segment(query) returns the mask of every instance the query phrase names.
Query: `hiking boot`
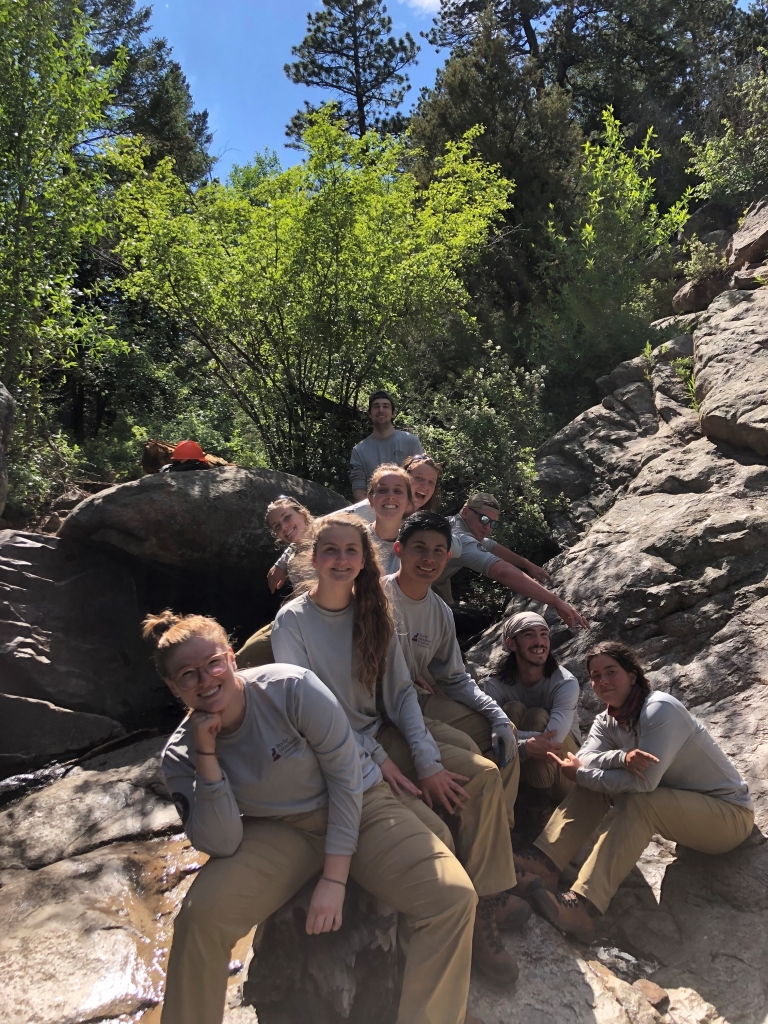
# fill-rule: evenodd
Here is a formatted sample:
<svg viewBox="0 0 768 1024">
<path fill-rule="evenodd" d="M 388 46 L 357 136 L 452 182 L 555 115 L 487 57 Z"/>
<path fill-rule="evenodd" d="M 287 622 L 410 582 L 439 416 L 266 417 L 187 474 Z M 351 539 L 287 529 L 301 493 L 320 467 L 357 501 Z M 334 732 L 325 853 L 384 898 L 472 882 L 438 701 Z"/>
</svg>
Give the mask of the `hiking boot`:
<svg viewBox="0 0 768 1024">
<path fill-rule="evenodd" d="M 551 891 L 556 891 L 558 881 L 561 872 L 553 862 L 540 850 L 534 846 L 530 846 L 514 854 L 514 866 L 517 874 L 531 873 L 540 877 L 545 887 Z"/>
<path fill-rule="evenodd" d="M 490 898 L 494 900 L 494 914 L 497 927 L 501 930 L 513 931 L 518 930 L 528 921 L 532 913 L 530 904 L 513 892 L 508 890 L 497 894 Z M 535 881 L 541 885 L 541 881 L 536 876 Z"/>
<path fill-rule="evenodd" d="M 501 985 L 511 985 L 515 983 L 520 972 L 516 962 L 506 951 L 499 935 L 495 917 L 495 897 L 480 897 L 477 909 L 473 937 L 473 962 L 489 979 Z"/>
<path fill-rule="evenodd" d="M 515 896 L 522 900 L 530 902 L 532 891 L 545 885 L 540 876 L 531 872 L 516 870 L 517 883 L 514 888 L 506 891 L 511 895 Z"/>
<path fill-rule="evenodd" d="M 571 890 L 555 894 L 542 887 L 533 893 L 532 898 L 536 910 L 547 920 L 560 930 L 575 937 L 579 941 L 585 944 L 591 943 L 595 937 L 596 925 L 601 915 L 597 908 L 587 899 Z"/>
</svg>

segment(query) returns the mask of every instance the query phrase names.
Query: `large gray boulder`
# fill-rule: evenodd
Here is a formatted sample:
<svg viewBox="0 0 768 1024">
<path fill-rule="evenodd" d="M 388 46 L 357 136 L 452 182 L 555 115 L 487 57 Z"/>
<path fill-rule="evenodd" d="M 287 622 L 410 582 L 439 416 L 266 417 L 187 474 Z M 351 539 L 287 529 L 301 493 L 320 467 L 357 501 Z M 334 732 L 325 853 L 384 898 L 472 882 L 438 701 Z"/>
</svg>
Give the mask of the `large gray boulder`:
<svg viewBox="0 0 768 1024">
<path fill-rule="evenodd" d="M 295 497 L 315 515 L 322 515 L 349 504 L 341 495 L 295 476 L 270 470 L 220 467 L 196 472 L 154 474 L 105 490 L 79 504 L 69 515 L 59 533 L 65 539 L 125 553 L 139 559 L 177 567 L 192 572 L 260 581 L 277 555 L 273 539 L 264 522 L 266 506 L 281 493 Z"/>
<path fill-rule="evenodd" d="M 729 291 L 717 298 L 700 321 L 694 334 L 696 393 L 700 408 L 702 431 L 710 438 L 752 448 L 762 455 L 768 455 L 768 287 L 753 291 Z"/>
<path fill-rule="evenodd" d="M 752 204 L 747 210 L 743 221 L 734 234 L 727 249 L 728 271 L 733 272 L 746 264 L 760 262 L 768 253 L 768 196 Z"/>
<path fill-rule="evenodd" d="M 8 488 L 8 473 L 6 452 L 12 435 L 15 411 L 15 402 L 4 385 L 0 382 L 0 517 L 4 511 Z"/>
</svg>

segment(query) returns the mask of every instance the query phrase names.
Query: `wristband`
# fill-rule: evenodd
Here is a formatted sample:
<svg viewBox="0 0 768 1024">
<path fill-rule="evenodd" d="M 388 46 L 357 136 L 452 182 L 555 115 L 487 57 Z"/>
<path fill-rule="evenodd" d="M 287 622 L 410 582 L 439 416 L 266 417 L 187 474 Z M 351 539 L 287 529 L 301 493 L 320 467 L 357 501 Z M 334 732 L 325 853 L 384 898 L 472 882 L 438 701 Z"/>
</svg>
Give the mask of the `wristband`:
<svg viewBox="0 0 768 1024">
<path fill-rule="evenodd" d="M 206 752 L 195 749 L 194 752 L 199 755 L 208 756 L 217 756 L 217 752 Z"/>
<path fill-rule="evenodd" d="M 342 881 L 330 878 L 326 876 L 321 876 L 321 880 L 323 880 L 337 884 L 338 884 L 346 888 L 347 883 Z"/>
</svg>

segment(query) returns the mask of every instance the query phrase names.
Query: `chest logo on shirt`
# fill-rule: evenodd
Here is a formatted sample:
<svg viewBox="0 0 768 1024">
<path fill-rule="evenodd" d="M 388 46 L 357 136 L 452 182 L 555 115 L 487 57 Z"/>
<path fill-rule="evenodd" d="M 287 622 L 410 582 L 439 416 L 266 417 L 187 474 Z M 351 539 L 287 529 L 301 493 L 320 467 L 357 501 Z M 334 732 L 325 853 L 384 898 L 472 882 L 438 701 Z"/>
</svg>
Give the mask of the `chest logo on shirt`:
<svg viewBox="0 0 768 1024">
<path fill-rule="evenodd" d="M 284 756 L 290 756 L 298 750 L 302 745 L 302 741 L 300 737 L 286 737 L 271 748 L 271 756 L 273 761 L 277 761 Z"/>
<path fill-rule="evenodd" d="M 430 647 L 430 638 L 426 633 L 415 632 L 410 639 L 412 643 L 419 647 L 426 648 Z"/>
</svg>

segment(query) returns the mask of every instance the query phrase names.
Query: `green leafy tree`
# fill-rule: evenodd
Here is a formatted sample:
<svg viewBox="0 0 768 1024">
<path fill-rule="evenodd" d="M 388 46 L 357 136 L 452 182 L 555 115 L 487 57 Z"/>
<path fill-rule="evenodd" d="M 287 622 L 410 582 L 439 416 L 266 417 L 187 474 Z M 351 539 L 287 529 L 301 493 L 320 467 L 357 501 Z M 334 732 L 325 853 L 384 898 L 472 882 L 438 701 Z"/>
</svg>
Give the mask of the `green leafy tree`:
<svg viewBox="0 0 768 1024">
<path fill-rule="evenodd" d="M 409 33 L 398 39 L 391 35 L 392 22 L 380 0 L 323 0 L 323 11 L 307 14 L 308 30 L 304 40 L 291 51 L 298 60 L 285 66 L 285 71 L 292 82 L 330 90 L 339 104 L 339 115 L 345 119 L 353 132 L 361 138 L 369 130 L 393 127 L 391 116 L 400 105 L 409 86 L 404 69 L 415 62 L 419 48 Z M 315 108 L 306 103 L 306 109 L 295 116 L 288 129 L 288 136 L 299 138 Z"/>
<path fill-rule="evenodd" d="M 404 144 L 370 133 L 358 141 L 339 126 L 330 111 L 320 111 L 305 134 L 305 162 L 278 174 L 269 174 L 249 190 L 213 183 L 191 195 L 166 162 L 150 175 L 140 176 L 123 188 L 124 232 L 120 252 L 131 272 L 124 285 L 129 295 L 145 295 L 210 355 L 210 368 L 254 423 L 270 465 L 346 488 L 345 471 L 350 443 L 361 436 L 358 400 L 371 383 L 405 373 L 410 340 L 438 335 L 448 315 L 464 316 L 467 295 L 458 273 L 476 255 L 507 204 L 512 185 L 471 153 L 473 135 L 448 147 L 429 187 L 421 192 L 413 175 L 402 171 Z"/>
</svg>

